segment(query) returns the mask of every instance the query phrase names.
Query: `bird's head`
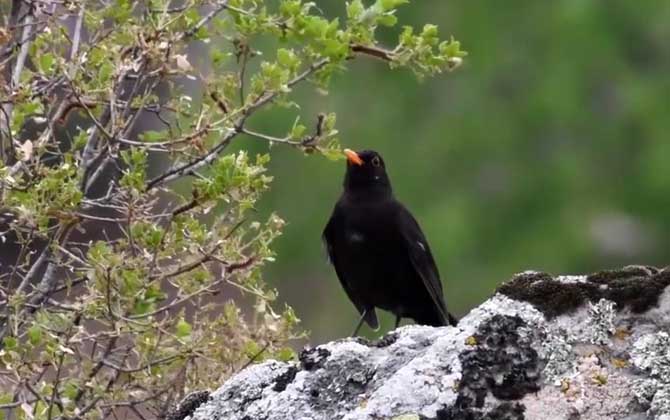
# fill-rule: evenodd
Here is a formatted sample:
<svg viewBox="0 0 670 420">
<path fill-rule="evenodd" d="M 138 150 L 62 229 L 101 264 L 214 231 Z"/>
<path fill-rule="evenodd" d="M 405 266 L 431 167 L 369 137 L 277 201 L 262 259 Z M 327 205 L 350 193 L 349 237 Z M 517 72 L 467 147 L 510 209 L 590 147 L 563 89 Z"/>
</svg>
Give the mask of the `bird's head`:
<svg viewBox="0 0 670 420">
<path fill-rule="evenodd" d="M 357 152 L 350 149 L 345 149 L 344 152 L 347 158 L 347 168 L 344 183 L 345 192 L 360 192 L 377 195 L 380 194 L 392 194 L 391 186 L 389 178 L 386 172 L 385 164 L 380 154 L 374 151 L 368 150 Z"/>
</svg>

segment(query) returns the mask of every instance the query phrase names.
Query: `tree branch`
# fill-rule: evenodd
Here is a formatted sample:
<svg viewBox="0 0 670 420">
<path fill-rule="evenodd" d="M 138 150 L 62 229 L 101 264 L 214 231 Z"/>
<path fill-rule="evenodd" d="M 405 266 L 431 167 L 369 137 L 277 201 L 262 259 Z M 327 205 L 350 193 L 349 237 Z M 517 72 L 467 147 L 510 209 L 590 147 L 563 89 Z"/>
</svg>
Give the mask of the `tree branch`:
<svg viewBox="0 0 670 420">
<path fill-rule="evenodd" d="M 75 68 L 77 64 L 75 60 L 77 56 L 79 49 L 81 37 L 83 19 L 85 10 L 85 3 L 83 3 L 79 10 L 76 21 L 72 39 L 72 45 L 70 55 L 71 66 Z M 74 76 L 73 75 L 71 70 L 70 77 Z"/>
<path fill-rule="evenodd" d="M 138 315 L 132 315 L 127 318 L 135 320 L 147 318 L 172 309 L 183 303 L 188 301 L 199 295 L 208 291 L 213 287 L 215 287 L 227 281 L 227 274 L 250 266 L 256 259 L 255 257 L 251 257 L 244 261 L 237 263 L 230 264 L 224 262 L 209 253 L 200 260 L 186 266 L 183 271 L 181 268 L 163 278 L 165 278 L 181 274 L 190 270 L 210 260 L 215 260 L 223 264 L 226 269 L 226 271 L 221 278 L 193 292 L 171 302 L 153 311 Z"/>
<path fill-rule="evenodd" d="M 269 92 L 261 96 L 255 101 L 243 110 L 243 115 L 235 125 L 237 128 L 231 131 L 213 148 L 208 153 L 170 170 L 148 181 L 145 189 L 150 190 L 160 186 L 166 183 L 190 174 L 202 167 L 211 164 L 218 156 L 243 129 L 245 120 L 256 111 L 274 99 L 280 92 Z M 329 59 L 325 58 L 317 62 L 313 63 L 305 70 L 287 83 L 289 88 L 304 80 L 312 74 L 329 63 Z"/>
<path fill-rule="evenodd" d="M 12 96 L 19 85 L 20 79 L 30 47 L 30 35 L 33 25 L 32 7 L 28 5 L 28 10 L 24 16 L 23 26 L 20 41 L 20 49 L 13 68 L 9 82 L 9 92 Z M 0 134 L 1 138 L 0 145 L 1 156 L 5 164 L 10 163 L 10 159 L 14 159 L 14 149 L 13 140 L 11 132 L 11 122 L 14 104 L 13 100 L 2 103 L 2 118 L 0 118 Z M 18 23 L 22 2 L 18 0 L 12 1 L 11 21 L 12 19 L 16 25 Z"/>
<path fill-rule="evenodd" d="M 221 0 L 215 7 L 215 8 L 206 15 L 195 25 L 184 33 L 184 37 L 189 38 L 196 34 L 198 30 L 206 25 L 218 14 L 223 10 L 227 8 L 228 0 Z"/>
<path fill-rule="evenodd" d="M 370 46 L 366 46 L 361 44 L 352 44 L 350 47 L 352 52 L 370 56 L 386 61 L 393 61 L 393 52 L 379 47 Z"/>
</svg>

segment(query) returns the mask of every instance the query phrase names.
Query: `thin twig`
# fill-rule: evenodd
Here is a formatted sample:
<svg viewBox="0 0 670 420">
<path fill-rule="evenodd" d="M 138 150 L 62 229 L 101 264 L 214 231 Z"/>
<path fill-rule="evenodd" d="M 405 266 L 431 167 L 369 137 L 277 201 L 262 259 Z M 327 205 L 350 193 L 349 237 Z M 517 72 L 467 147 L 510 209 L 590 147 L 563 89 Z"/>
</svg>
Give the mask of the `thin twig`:
<svg viewBox="0 0 670 420">
<path fill-rule="evenodd" d="M 393 52 L 380 47 L 361 45 L 363 44 L 352 44 L 350 47 L 352 52 L 366 55 L 380 59 L 386 61 L 393 61 Z"/>
<path fill-rule="evenodd" d="M 52 420 L 52 412 L 54 403 L 56 399 L 56 396 L 58 392 L 58 387 L 60 382 L 61 376 L 61 372 L 65 354 L 64 352 L 61 352 L 59 359 L 57 368 L 56 372 L 56 376 L 52 385 L 52 394 L 49 403 L 47 415 L 47 419 Z"/>
<path fill-rule="evenodd" d="M 192 173 L 202 167 L 211 164 L 228 145 L 233 138 L 239 133 L 232 129 L 221 141 L 206 154 L 170 170 L 150 180 L 147 184 L 146 189 L 147 191 L 166 183 Z"/>
<path fill-rule="evenodd" d="M 249 266 L 255 261 L 254 256 L 244 261 L 237 263 L 226 265 L 226 273 L 219 279 L 199 289 L 153 311 L 138 315 L 130 315 L 128 319 L 142 319 L 159 314 L 159 313 L 170 310 L 198 295 L 208 292 L 212 288 L 218 286 L 223 283 L 228 281 L 227 276 L 226 275 L 240 269 L 243 269 Z M 197 264 L 189 265 L 190 269 L 194 268 L 206 261 L 199 260 Z M 206 256 L 207 260 L 211 259 L 220 261 L 221 260 L 211 255 Z"/>
<path fill-rule="evenodd" d="M 126 367 L 118 365 L 103 358 L 101 361 L 103 365 L 110 368 L 120 372 L 127 373 L 133 373 L 148 369 L 155 366 L 171 362 L 180 358 L 183 358 L 184 356 L 180 354 L 163 357 L 159 359 L 153 360 L 144 364 L 140 365 L 136 367 Z"/>
<path fill-rule="evenodd" d="M 87 376 L 87 380 L 93 379 L 104 366 L 102 361 L 111 354 L 115 347 L 119 336 L 112 336 L 109 340 L 101 358 L 95 365 L 91 370 Z M 77 392 L 73 401 L 77 405 L 87 390 L 82 386 Z"/>
<path fill-rule="evenodd" d="M 215 8 L 206 15 L 195 25 L 184 33 L 184 37 L 189 38 L 196 34 L 200 29 L 206 25 L 217 15 L 223 10 L 227 8 L 228 0 L 221 0 L 215 7 Z"/>
<path fill-rule="evenodd" d="M 265 140 L 271 143 L 277 143 L 289 145 L 298 147 L 302 146 L 302 142 L 298 141 L 294 141 L 289 137 L 285 137 L 281 138 L 268 135 L 250 130 L 246 128 L 242 128 L 242 133 L 249 135 L 249 136 Z"/>
<path fill-rule="evenodd" d="M 31 41 L 30 35 L 33 25 L 32 7 L 29 5 L 22 24 L 24 24 L 20 40 L 21 46 L 9 82 L 9 92 L 12 93 L 16 91 L 19 85 L 21 76 L 30 48 Z M 13 111 L 13 100 L 2 104 L 2 113 L 4 118 L 0 118 L 0 136 L 2 136 L 0 143 L 0 149 L 2 149 L 2 156 L 5 161 L 4 163 L 8 163 L 9 156 L 13 159 L 14 155 L 14 146 L 10 127 Z M 12 4 L 12 20 L 17 19 L 20 12 L 22 2 L 15 0 Z M 22 161 L 19 161 L 13 164 L 9 172 L 11 176 L 19 172 L 22 166 Z M 4 156 L 6 150 L 8 156 Z"/>
<path fill-rule="evenodd" d="M 271 101 L 280 93 L 278 92 L 269 92 L 261 96 L 255 101 L 243 110 L 242 117 L 237 121 L 236 130 L 232 130 L 214 147 L 205 154 L 167 171 L 160 175 L 147 182 L 146 190 L 150 190 L 166 183 L 190 174 L 202 167 L 211 164 L 218 156 L 241 131 L 247 118 L 257 110 Z M 312 74 L 325 66 L 329 63 L 329 59 L 325 58 L 317 62 L 313 63 L 305 70 L 287 83 L 289 88 L 304 80 Z"/>
<path fill-rule="evenodd" d="M 30 42 L 27 41 L 30 31 L 32 27 L 33 17 L 31 13 L 28 13 L 25 18 L 23 32 L 21 40 L 22 44 L 18 55 L 16 63 L 14 67 L 13 75 L 11 81 L 11 87 L 13 91 L 18 85 L 20 81 L 21 74 L 30 48 Z"/>
<path fill-rule="evenodd" d="M 77 56 L 80 44 L 82 28 L 82 24 L 84 15 L 85 7 L 85 3 L 82 3 L 81 7 L 78 13 L 73 35 L 72 46 L 70 53 L 70 60 L 72 67 L 76 68 L 76 64 L 75 60 Z M 72 78 L 72 73 L 70 75 Z"/>
<path fill-rule="evenodd" d="M 262 348 L 257 352 L 250 357 L 248 361 L 238 369 L 235 373 L 239 373 L 241 371 L 245 369 L 255 362 L 269 347 L 270 346 L 270 342 L 266 342 Z"/>
<path fill-rule="evenodd" d="M 244 107 L 245 103 L 244 91 L 245 83 L 245 77 L 247 65 L 250 53 L 250 49 L 246 42 L 241 42 L 239 48 L 241 48 L 240 57 L 241 55 L 241 66 L 239 74 L 239 94 L 240 106 Z"/>
</svg>

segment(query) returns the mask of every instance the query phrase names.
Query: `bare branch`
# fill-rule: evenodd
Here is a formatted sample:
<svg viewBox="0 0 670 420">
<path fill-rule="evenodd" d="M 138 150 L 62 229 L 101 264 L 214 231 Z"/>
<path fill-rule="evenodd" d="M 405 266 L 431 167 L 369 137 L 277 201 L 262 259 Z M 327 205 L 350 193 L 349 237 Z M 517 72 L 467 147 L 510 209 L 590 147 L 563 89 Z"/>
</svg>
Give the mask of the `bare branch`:
<svg viewBox="0 0 670 420">
<path fill-rule="evenodd" d="M 150 190 L 172 181 L 193 173 L 199 169 L 212 163 L 218 156 L 229 144 L 238 133 L 238 131 L 233 130 L 224 136 L 222 140 L 206 154 L 170 170 L 152 179 L 147 183 L 146 190 Z"/>
<path fill-rule="evenodd" d="M 79 10 L 76 21 L 72 39 L 72 45 L 70 53 L 70 59 L 72 67 L 76 68 L 75 60 L 77 56 L 79 49 L 81 39 L 82 25 L 85 9 L 85 3 L 82 3 L 81 7 Z M 73 70 L 71 70 L 70 76 L 72 77 Z"/>
<path fill-rule="evenodd" d="M 285 137 L 281 138 L 268 135 L 260 133 L 244 128 L 243 127 L 242 133 L 249 135 L 249 136 L 268 141 L 268 142 L 273 143 L 284 144 L 296 147 L 302 146 L 302 142 L 293 140 L 289 137 Z"/>
<path fill-rule="evenodd" d="M 52 419 L 52 412 L 54 403 L 56 399 L 61 378 L 61 375 L 65 353 L 60 353 L 59 360 L 57 366 L 56 372 L 56 376 L 53 383 L 52 395 L 49 401 L 47 416 L 47 419 Z"/>
<path fill-rule="evenodd" d="M 376 58 L 386 61 L 393 61 L 393 52 L 379 47 L 373 46 L 368 46 L 360 44 L 352 44 L 350 47 L 352 52 L 370 56 Z"/>
<path fill-rule="evenodd" d="M 33 17 L 30 11 L 26 16 L 24 21 L 25 25 L 22 32 L 21 47 L 15 64 L 11 81 L 11 86 L 12 90 L 16 88 L 20 82 L 20 78 L 29 50 L 30 46 L 30 42 L 28 40 L 29 35 L 32 28 Z"/>
<path fill-rule="evenodd" d="M 32 8 L 28 5 L 28 10 L 25 14 L 22 22 L 24 25 L 21 32 L 21 37 L 19 41 L 21 46 L 14 65 L 9 82 L 9 89 L 10 95 L 14 93 L 19 85 L 20 79 L 30 47 L 30 39 L 33 22 Z M 10 163 L 9 159 L 14 159 L 14 151 L 13 138 L 10 127 L 14 105 L 13 101 L 7 101 L 1 105 L 2 109 L 2 115 L 0 119 L 0 154 L 5 164 Z M 14 0 L 12 4 L 11 20 L 18 23 L 22 2 Z"/>
<path fill-rule="evenodd" d="M 148 369 L 152 367 L 171 362 L 184 357 L 180 354 L 175 354 L 177 355 L 172 355 L 150 361 L 135 367 L 127 367 L 120 365 L 114 363 L 103 358 L 101 361 L 104 366 L 108 367 L 120 372 L 127 373 L 133 373 Z"/>
<path fill-rule="evenodd" d="M 188 30 L 184 33 L 184 37 L 189 38 L 196 34 L 200 29 L 206 25 L 217 15 L 222 11 L 227 8 L 228 0 L 220 0 L 216 6 L 195 25 Z"/>
</svg>

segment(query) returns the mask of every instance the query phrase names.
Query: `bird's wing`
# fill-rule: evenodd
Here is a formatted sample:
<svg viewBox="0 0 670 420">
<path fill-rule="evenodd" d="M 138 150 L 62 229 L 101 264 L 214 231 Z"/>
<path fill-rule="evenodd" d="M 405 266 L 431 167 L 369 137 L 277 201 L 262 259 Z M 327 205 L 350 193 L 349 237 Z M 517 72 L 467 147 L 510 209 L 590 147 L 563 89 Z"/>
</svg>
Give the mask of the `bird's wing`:
<svg viewBox="0 0 670 420">
<path fill-rule="evenodd" d="M 400 205 L 398 216 L 402 238 L 408 251 L 411 262 L 414 268 L 420 277 L 443 321 L 444 325 L 454 324 L 454 318 L 448 313 L 444 299 L 442 286 L 437 268 L 427 241 L 418 223 L 412 215 L 404 206 Z"/>
<path fill-rule="evenodd" d="M 335 210 L 324 230 L 322 234 L 322 240 L 328 256 L 329 261 L 335 269 L 338 278 L 347 295 L 361 315 L 365 314 L 365 322 L 373 329 L 378 329 L 379 325 L 375 310 L 374 308 L 366 308 L 360 301 L 355 293 L 350 288 L 343 271 L 341 264 L 338 264 L 338 259 L 333 244 L 336 236 L 334 231 L 334 222 L 337 210 Z"/>
</svg>

